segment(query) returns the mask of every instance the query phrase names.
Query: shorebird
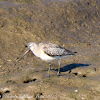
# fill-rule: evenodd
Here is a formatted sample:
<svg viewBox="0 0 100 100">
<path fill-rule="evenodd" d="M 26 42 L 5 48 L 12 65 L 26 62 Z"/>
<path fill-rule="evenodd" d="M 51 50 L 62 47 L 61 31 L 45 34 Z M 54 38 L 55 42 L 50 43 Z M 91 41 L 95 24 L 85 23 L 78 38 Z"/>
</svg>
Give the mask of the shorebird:
<svg viewBox="0 0 100 100">
<path fill-rule="evenodd" d="M 62 47 L 52 43 L 42 43 L 42 42 L 38 44 L 37 44 L 34 42 L 30 42 L 29 44 L 28 42 L 27 48 L 28 46 L 28 50 L 21 56 L 23 57 L 20 57 L 18 61 L 19 61 L 30 51 L 32 51 L 33 54 L 38 57 L 45 61 L 48 61 L 49 62 L 49 66 L 48 73 L 50 73 L 51 66 L 50 62 L 54 60 L 57 60 L 59 65 L 57 75 L 60 75 L 60 59 L 61 59 L 70 55 L 75 55 L 76 52 L 73 52 Z M 49 75 L 50 77 L 50 74 Z"/>
</svg>

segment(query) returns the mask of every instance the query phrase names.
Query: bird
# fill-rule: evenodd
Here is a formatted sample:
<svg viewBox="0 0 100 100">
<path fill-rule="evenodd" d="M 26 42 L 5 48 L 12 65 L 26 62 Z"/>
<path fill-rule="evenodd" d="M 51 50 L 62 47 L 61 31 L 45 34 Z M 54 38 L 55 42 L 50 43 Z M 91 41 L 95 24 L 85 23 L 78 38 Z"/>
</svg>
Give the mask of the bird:
<svg viewBox="0 0 100 100">
<path fill-rule="evenodd" d="M 38 44 L 37 44 L 34 42 L 29 42 L 27 46 L 28 48 L 22 56 L 23 57 L 20 57 L 18 61 L 20 61 L 29 51 L 33 51 L 31 52 L 37 57 L 45 61 L 49 62 L 49 67 L 48 72 L 50 77 L 51 62 L 51 61 L 56 60 L 58 61 L 58 66 L 59 64 L 57 75 L 60 76 L 60 59 L 62 59 L 66 57 L 72 55 L 76 55 L 74 54 L 78 52 L 73 52 L 67 49 L 56 44 L 51 43 L 47 43 L 41 42 Z"/>
</svg>

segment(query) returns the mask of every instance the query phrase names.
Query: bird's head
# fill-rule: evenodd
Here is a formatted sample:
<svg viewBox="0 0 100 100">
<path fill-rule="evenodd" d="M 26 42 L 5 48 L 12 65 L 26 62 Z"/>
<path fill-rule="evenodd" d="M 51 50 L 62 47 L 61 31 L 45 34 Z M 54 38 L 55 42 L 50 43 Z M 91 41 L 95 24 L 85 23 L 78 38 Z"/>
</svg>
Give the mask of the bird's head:
<svg viewBox="0 0 100 100">
<path fill-rule="evenodd" d="M 29 42 L 27 46 L 29 48 L 34 46 L 34 42 Z"/>
<path fill-rule="evenodd" d="M 29 42 L 27 46 L 31 51 L 34 50 L 34 49 L 36 45 L 36 43 L 34 42 Z"/>
<path fill-rule="evenodd" d="M 19 58 L 18 58 L 17 62 L 21 60 L 30 50 L 33 51 L 34 51 L 34 49 L 36 45 L 36 43 L 34 42 L 29 42 L 31 43 L 27 43 L 29 44 L 24 47 L 27 47 L 27 49 L 23 55 Z"/>
</svg>

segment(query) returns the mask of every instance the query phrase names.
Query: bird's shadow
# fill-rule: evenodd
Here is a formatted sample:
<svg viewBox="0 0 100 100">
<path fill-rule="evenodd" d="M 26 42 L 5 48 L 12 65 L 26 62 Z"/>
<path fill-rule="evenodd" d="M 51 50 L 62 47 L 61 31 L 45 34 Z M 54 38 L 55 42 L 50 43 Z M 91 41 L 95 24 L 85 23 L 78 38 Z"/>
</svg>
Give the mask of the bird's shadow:
<svg viewBox="0 0 100 100">
<path fill-rule="evenodd" d="M 90 65 L 91 64 L 86 64 L 76 63 L 72 63 L 74 64 L 70 64 L 65 66 L 61 68 L 60 67 L 60 72 L 65 72 L 70 71 L 71 73 L 71 70 L 76 68 L 79 67 L 86 67 Z M 55 69 L 55 71 L 58 71 L 58 69 Z"/>
</svg>

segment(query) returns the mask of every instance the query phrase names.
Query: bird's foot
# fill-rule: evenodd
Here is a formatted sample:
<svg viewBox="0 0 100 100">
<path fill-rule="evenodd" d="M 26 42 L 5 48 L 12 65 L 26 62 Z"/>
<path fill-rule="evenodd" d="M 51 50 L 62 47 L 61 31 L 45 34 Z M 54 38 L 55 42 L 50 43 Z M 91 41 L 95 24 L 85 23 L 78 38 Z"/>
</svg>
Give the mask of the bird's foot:
<svg viewBox="0 0 100 100">
<path fill-rule="evenodd" d="M 49 79 L 50 78 L 50 74 L 48 74 Z"/>
<path fill-rule="evenodd" d="M 57 76 L 60 76 L 60 72 L 57 72 Z"/>
</svg>

